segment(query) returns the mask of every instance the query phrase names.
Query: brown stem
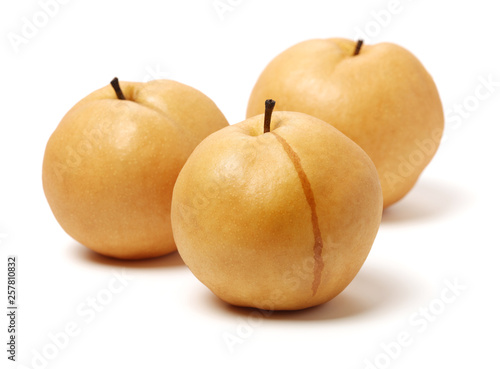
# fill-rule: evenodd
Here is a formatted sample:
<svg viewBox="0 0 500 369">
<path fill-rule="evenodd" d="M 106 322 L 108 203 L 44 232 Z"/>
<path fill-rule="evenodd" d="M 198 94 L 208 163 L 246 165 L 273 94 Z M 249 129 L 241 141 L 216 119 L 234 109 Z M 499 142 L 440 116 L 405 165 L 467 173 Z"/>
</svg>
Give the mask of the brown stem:
<svg viewBox="0 0 500 369">
<path fill-rule="evenodd" d="M 358 55 L 360 51 L 363 44 L 363 39 L 362 41 L 361 39 L 357 41 L 356 47 L 354 52 L 353 55 L 354 56 Z"/>
<path fill-rule="evenodd" d="M 119 84 L 119 81 L 117 77 L 116 77 L 110 82 L 116 94 L 118 99 L 122 100 L 126 100 L 126 99 L 121 88 Z"/>
<path fill-rule="evenodd" d="M 269 99 L 265 101 L 265 107 L 264 126 L 264 133 L 270 132 L 271 116 L 276 103 L 273 99 Z"/>
</svg>

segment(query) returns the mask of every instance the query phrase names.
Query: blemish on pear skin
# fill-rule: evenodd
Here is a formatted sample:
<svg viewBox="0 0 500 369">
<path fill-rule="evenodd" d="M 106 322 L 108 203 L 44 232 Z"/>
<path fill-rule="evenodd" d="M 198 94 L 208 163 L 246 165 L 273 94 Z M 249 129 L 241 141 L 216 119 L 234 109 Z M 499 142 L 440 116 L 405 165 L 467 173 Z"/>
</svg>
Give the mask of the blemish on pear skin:
<svg viewBox="0 0 500 369">
<path fill-rule="evenodd" d="M 316 210 L 316 203 L 310 182 L 302 166 L 300 158 L 284 138 L 274 132 L 271 132 L 282 146 L 292 162 L 299 177 L 305 197 L 311 210 L 311 217 L 314 239 L 314 244 L 313 248 L 314 256 L 314 264 L 313 273 L 314 277 L 312 287 L 313 296 L 315 295 L 320 285 L 322 272 L 324 268 L 324 263 L 322 257 L 323 242 Z"/>
</svg>

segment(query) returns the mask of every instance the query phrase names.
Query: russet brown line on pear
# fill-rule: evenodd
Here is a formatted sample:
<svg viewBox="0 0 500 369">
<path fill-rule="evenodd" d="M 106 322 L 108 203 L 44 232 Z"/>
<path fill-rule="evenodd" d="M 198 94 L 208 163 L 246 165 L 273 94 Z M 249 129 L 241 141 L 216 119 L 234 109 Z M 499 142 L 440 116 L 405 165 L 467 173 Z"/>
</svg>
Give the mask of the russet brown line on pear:
<svg viewBox="0 0 500 369">
<path fill-rule="evenodd" d="M 312 287 L 312 294 L 315 295 L 321 281 L 321 273 L 324 267 L 324 263 L 321 256 L 322 253 L 323 243 L 319 226 L 318 217 L 316 210 L 316 205 L 313 192 L 307 175 L 302 167 L 300 158 L 297 154 L 284 138 L 275 132 L 271 132 L 277 139 L 292 162 L 300 180 L 303 191 L 311 212 L 311 221 L 312 225 L 314 242 L 313 243 L 314 265 L 314 277 Z M 275 100 L 268 99 L 265 102 L 264 133 L 270 132 L 270 127 L 272 112 L 275 105 Z"/>
<path fill-rule="evenodd" d="M 319 227 L 318 216 L 316 212 L 316 205 L 311 185 L 301 165 L 300 158 L 287 142 L 281 136 L 274 132 L 271 132 L 277 139 L 283 147 L 283 148 L 292 162 L 299 177 L 303 191 L 311 211 L 311 219 L 314 241 L 313 249 L 314 257 L 314 277 L 312 287 L 312 292 L 315 296 L 321 281 L 321 273 L 324 267 L 324 263 L 322 259 L 323 239 L 322 241 L 321 232 Z"/>
</svg>

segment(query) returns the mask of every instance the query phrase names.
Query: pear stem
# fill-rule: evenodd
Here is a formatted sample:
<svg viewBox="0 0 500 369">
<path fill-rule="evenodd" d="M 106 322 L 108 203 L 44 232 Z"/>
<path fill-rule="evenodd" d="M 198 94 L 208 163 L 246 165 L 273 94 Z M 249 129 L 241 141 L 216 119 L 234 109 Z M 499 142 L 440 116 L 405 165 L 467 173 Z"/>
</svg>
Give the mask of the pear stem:
<svg viewBox="0 0 500 369">
<path fill-rule="evenodd" d="M 355 56 L 359 54 L 362 46 L 363 44 L 363 40 L 359 39 L 361 40 L 358 40 L 356 45 L 355 50 L 353 54 L 353 56 Z"/>
<path fill-rule="evenodd" d="M 126 100 L 126 99 L 121 88 L 119 84 L 119 81 L 117 77 L 115 77 L 110 83 L 114 90 L 118 99 L 122 100 Z"/>
<path fill-rule="evenodd" d="M 271 116 L 276 103 L 273 99 L 269 99 L 265 101 L 265 107 L 264 126 L 264 133 L 270 132 Z"/>
</svg>

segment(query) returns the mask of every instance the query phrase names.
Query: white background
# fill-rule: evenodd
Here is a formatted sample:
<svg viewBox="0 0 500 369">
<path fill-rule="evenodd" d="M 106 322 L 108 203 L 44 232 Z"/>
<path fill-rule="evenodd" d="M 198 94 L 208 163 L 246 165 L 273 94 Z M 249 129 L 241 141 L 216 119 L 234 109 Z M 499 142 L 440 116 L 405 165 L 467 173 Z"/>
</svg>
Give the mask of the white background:
<svg viewBox="0 0 500 369">
<path fill-rule="evenodd" d="M 40 1 L 3 1 L 0 6 L 0 210 L 0 285 L 6 285 L 6 255 L 16 254 L 19 260 L 18 364 L 24 368 L 175 368 L 216 366 L 222 368 L 370 368 L 368 361 L 378 368 L 497 368 L 499 339 L 499 188 L 500 87 L 499 16 L 491 0 L 462 1 L 400 0 L 395 13 L 390 1 L 251 1 L 221 0 L 232 8 L 220 18 L 211 0 L 195 1 L 67 1 L 44 18 Z M 421 60 L 436 81 L 446 113 L 445 141 L 411 193 L 384 213 L 381 228 L 366 263 L 351 285 L 334 300 L 317 308 L 262 317 L 258 311 L 234 308 L 222 303 L 189 272 L 177 253 L 150 261 L 124 262 L 107 259 L 92 253 L 66 235 L 54 219 L 42 192 L 41 167 L 45 143 L 67 110 L 80 99 L 117 76 L 123 80 L 174 79 L 201 90 L 214 100 L 232 124 L 243 120 L 250 91 L 263 67 L 282 50 L 308 38 L 359 37 L 358 30 L 364 30 L 366 43 L 395 42 L 407 48 Z M 6 298 L 0 298 L 0 368 L 7 367 L 7 339 Z M 115 274 L 128 278 L 109 303 L 90 314 L 89 299 L 109 297 L 108 284 L 119 287 Z M 25 19 L 39 23 L 36 33 L 22 35 Z M 487 91 L 481 81 L 494 80 L 490 95 L 478 99 L 474 94 Z M 60 335 L 68 326 L 77 332 L 67 343 Z M 16 47 L 10 41 L 16 35 L 28 38 Z M 406 335 L 402 350 L 390 343 Z M 60 348 L 55 351 L 50 337 L 59 337 Z M 446 288 L 455 282 L 462 286 L 453 293 Z M 44 363 L 37 355 L 50 356 Z M 0 295 L 6 295 L 6 286 L 0 288 Z"/>
</svg>

